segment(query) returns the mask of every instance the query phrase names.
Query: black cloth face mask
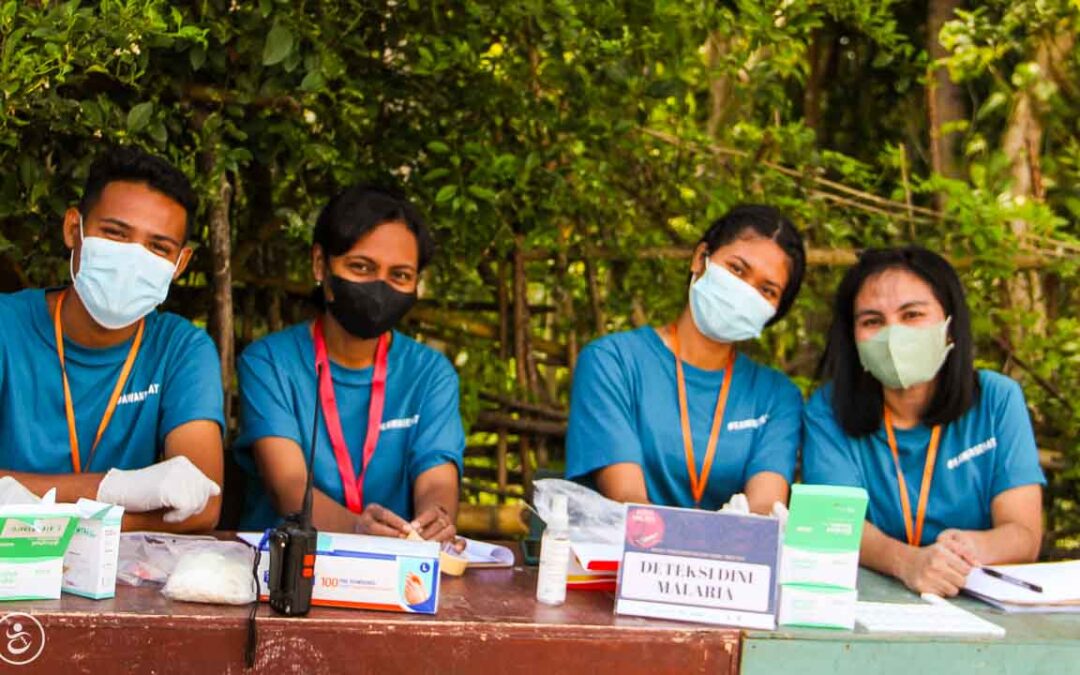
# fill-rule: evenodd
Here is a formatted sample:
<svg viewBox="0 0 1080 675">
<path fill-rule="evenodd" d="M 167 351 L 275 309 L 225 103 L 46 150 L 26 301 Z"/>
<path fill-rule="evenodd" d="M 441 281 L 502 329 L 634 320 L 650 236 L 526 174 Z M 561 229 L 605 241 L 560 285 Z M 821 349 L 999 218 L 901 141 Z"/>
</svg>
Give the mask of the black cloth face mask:
<svg viewBox="0 0 1080 675">
<path fill-rule="evenodd" d="M 394 327 L 416 302 L 417 298 L 416 293 L 404 293 L 393 288 L 384 281 L 355 282 L 344 279 L 336 275 L 330 275 L 329 286 L 333 296 L 333 301 L 328 301 L 327 305 L 331 314 L 346 331 L 359 339 L 373 339 Z"/>
</svg>

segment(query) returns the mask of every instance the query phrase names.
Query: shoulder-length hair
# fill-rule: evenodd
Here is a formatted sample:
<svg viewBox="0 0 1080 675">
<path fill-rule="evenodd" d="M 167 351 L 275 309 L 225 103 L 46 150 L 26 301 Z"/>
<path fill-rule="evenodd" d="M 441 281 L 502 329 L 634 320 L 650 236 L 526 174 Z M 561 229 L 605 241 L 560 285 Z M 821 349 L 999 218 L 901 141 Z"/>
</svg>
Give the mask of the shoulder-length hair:
<svg viewBox="0 0 1080 675">
<path fill-rule="evenodd" d="M 922 423 L 929 426 L 949 423 L 959 418 L 973 405 L 979 394 L 978 376 L 974 369 L 972 336 L 969 310 L 962 285 L 954 269 L 943 257 L 924 248 L 912 245 L 903 248 L 869 249 L 860 256 L 856 265 L 845 274 L 836 292 L 833 318 L 824 355 L 819 365 L 818 377 L 833 382 L 832 405 L 842 428 L 851 436 L 858 437 L 873 433 L 881 427 L 883 414 L 883 392 L 881 383 L 861 366 L 855 340 L 854 308 L 856 296 L 868 279 L 888 269 L 901 269 L 915 274 L 929 285 L 947 316 L 952 318 L 949 329 L 954 346 L 937 375 L 938 384 L 933 397 L 922 416 Z"/>
</svg>

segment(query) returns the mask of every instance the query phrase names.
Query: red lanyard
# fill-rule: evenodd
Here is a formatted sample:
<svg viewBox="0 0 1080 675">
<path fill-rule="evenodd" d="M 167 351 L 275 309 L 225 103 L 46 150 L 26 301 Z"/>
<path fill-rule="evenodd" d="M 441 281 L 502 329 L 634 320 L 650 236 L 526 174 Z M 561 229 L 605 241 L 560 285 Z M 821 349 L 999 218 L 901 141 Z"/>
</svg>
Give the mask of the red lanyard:
<svg viewBox="0 0 1080 675">
<path fill-rule="evenodd" d="M 65 407 L 73 469 L 74 473 L 81 473 L 84 468 L 80 459 L 80 452 L 73 403 L 66 369 L 61 314 L 62 305 L 67 293 L 66 289 L 58 294 L 54 311 L 54 333 L 57 352 L 61 370 Z M 144 334 L 145 320 L 140 320 L 132 343 L 97 430 L 85 467 L 89 468 L 95 451 L 114 413 L 122 391 L 130 374 Z"/>
<path fill-rule="evenodd" d="M 316 362 L 319 374 L 319 394 L 328 432 L 344 489 L 348 509 L 356 514 L 363 511 L 363 484 L 366 470 L 373 455 L 379 438 L 386 393 L 387 356 L 389 341 L 387 333 L 379 337 L 376 347 L 367 432 L 365 436 L 362 457 L 362 466 L 358 476 L 355 472 L 344 436 L 336 402 L 321 317 L 314 322 L 313 329 Z"/>
<path fill-rule="evenodd" d="M 670 328 L 676 365 L 679 404 L 683 439 L 691 490 L 696 505 L 699 505 L 704 494 L 714 457 L 716 446 L 730 388 L 736 357 L 736 350 L 732 347 L 729 359 L 725 369 L 724 378 L 718 398 L 704 460 L 700 476 L 696 470 L 692 434 L 690 425 L 685 380 L 676 325 L 672 324 Z"/>
<path fill-rule="evenodd" d="M 893 428 L 891 413 L 886 406 L 884 413 L 884 422 L 887 438 L 897 472 L 897 479 L 908 545 L 920 547 L 926 510 L 940 438 L 941 429 L 940 425 L 935 425 L 932 429 L 920 490 L 916 516 L 913 525 L 910 500 L 904 476 L 900 466 L 898 449 Z"/>
</svg>

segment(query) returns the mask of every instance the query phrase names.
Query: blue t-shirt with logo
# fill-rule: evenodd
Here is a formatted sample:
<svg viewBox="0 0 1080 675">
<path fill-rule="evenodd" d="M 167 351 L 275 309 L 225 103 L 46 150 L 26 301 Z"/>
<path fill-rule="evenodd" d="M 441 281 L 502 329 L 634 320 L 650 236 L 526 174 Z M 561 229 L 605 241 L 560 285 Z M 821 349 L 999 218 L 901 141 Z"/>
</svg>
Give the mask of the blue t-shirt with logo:
<svg viewBox="0 0 1080 675">
<path fill-rule="evenodd" d="M 650 501 L 661 505 L 694 507 L 682 435 L 674 355 L 653 328 L 645 327 L 600 338 L 581 351 L 574 376 L 566 451 L 566 474 L 569 479 L 589 480 L 595 470 L 617 463 L 636 463 L 642 467 Z M 792 481 L 801 431 L 802 396 L 797 388 L 786 376 L 739 353 L 735 363 L 730 390 L 713 463 L 700 508 L 716 510 L 744 488 L 749 479 L 760 472 L 774 472 Z M 689 415 L 697 470 L 701 471 L 724 371 L 707 371 L 684 363 Z"/>
<path fill-rule="evenodd" d="M 364 504 L 378 503 L 407 520 L 413 517 L 413 481 L 428 469 L 452 462 L 461 474 L 465 439 L 459 408 L 459 385 L 457 373 L 446 357 L 395 330 L 388 354 L 386 396 L 380 435 L 364 479 Z M 278 436 L 298 443 L 306 460 L 310 453 L 317 387 L 314 346 L 310 323 L 302 323 L 263 338 L 245 349 L 237 365 L 241 398 L 241 430 L 235 445 L 237 461 L 247 474 L 247 491 L 241 529 L 266 529 L 281 521 L 254 464 L 251 447 L 258 439 Z M 367 430 L 373 368 L 351 369 L 331 361 L 331 372 L 340 420 L 355 472 L 361 471 L 362 453 Z M 313 485 L 338 503 L 345 504 L 344 489 L 325 423 L 321 415 L 314 461 Z"/>
<path fill-rule="evenodd" d="M 930 545 L 944 529 L 986 530 L 992 528 L 991 503 L 1003 491 L 1030 484 L 1045 484 L 1033 431 L 1022 390 L 1015 381 L 999 373 L 983 370 L 978 372 L 982 392 L 972 407 L 955 421 L 943 426 L 928 499 L 920 545 Z M 814 393 L 806 407 L 803 452 L 803 478 L 806 483 L 864 487 L 869 495 L 867 520 L 888 535 L 906 543 L 907 539 L 895 466 L 884 427 L 862 438 L 850 438 L 840 426 L 832 407 L 832 386 L 828 384 Z M 916 510 L 932 428 L 920 424 L 912 429 L 894 429 L 900 461 L 912 509 Z"/>
<path fill-rule="evenodd" d="M 84 472 L 104 472 L 111 468 L 139 469 L 160 461 L 166 436 L 177 427 L 194 420 L 214 420 L 224 431 L 223 398 L 218 354 L 207 333 L 175 314 L 154 311 L 146 316 L 143 341 L 112 418 L 88 464 L 96 433 L 134 338 L 108 348 L 86 348 L 64 337 L 64 351 Z M 52 474 L 71 473 L 73 468 L 60 365 L 57 353 L 53 321 L 43 288 L 0 295 L 0 440 L 0 470 Z"/>
</svg>

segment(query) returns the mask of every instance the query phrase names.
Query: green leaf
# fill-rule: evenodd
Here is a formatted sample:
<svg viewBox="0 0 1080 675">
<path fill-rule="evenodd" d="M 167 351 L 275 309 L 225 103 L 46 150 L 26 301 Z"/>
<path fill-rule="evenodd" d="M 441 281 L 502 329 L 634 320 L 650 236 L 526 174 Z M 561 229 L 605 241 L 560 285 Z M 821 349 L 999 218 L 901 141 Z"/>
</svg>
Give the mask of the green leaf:
<svg viewBox="0 0 1080 675">
<path fill-rule="evenodd" d="M 436 140 L 433 140 L 427 143 L 427 147 L 432 153 L 439 154 L 446 154 L 450 152 L 449 146 L 444 142 Z"/>
<path fill-rule="evenodd" d="M 197 71 L 201 69 L 206 59 L 206 52 L 205 48 L 198 44 L 189 51 L 189 60 L 193 71 Z"/>
<path fill-rule="evenodd" d="M 265 67 L 277 64 L 283 61 L 292 53 L 294 44 L 294 36 L 288 28 L 279 23 L 275 23 L 267 36 L 263 51 L 262 63 Z"/>
<path fill-rule="evenodd" d="M 468 192 L 476 198 L 489 202 L 493 202 L 497 197 L 497 193 L 491 189 L 475 185 L 470 185 L 468 188 Z"/>
<path fill-rule="evenodd" d="M 304 77 L 300 85 L 300 90 L 312 92 L 320 90 L 324 88 L 326 83 L 323 74 L 318 70 L 311 70 Z"/>
<path fill-rule="evenodd" d="M 132 107 L 127 116 L 126 126 L 128 131 L 132 133 L 138 133 L 145 129 L 149 122 L 153 113 L 154 107 L 153 102 L 143 102 Z"/>
<path fill-rule="evenodd" d="M 450 184 L 442 187 L 437 193 L 435 198 L 435 202 L 440 204 L 448 201 L 454 197 L 457 193 L 457 185 Z"/>
</svg>

